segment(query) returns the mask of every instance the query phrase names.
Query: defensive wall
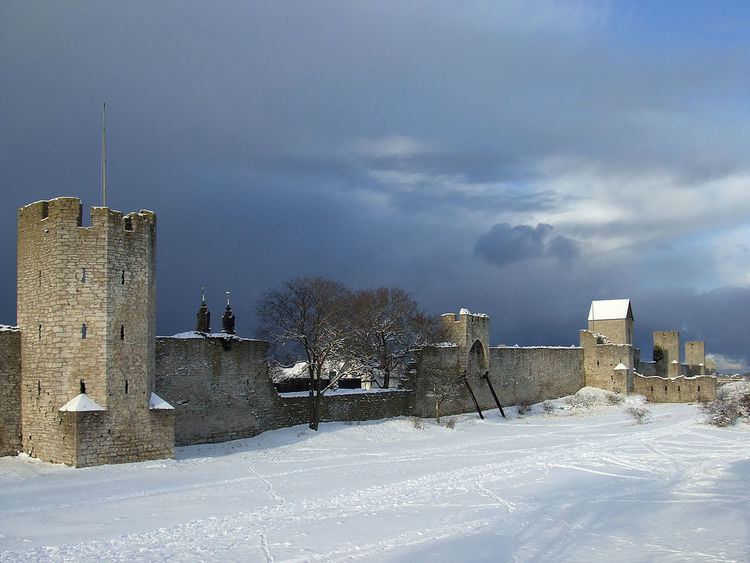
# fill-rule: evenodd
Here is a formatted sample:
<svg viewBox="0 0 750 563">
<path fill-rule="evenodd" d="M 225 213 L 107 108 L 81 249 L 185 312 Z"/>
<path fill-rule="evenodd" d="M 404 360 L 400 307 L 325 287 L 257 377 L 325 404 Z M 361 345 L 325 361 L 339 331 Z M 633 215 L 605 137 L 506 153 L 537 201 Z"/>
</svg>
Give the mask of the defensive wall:
<svg viewBox="0 0 750 563">
<path fill-rule="evenodd" d="M 21 448 L 20 422 L 21 418 L 20 389 L 21 367 L 20 342 L 21 335 L 16 327 L 0 326 L 0 456 L 15 455 Z"/>
<path fill-rule="evenodd" d="M 430 346 L 421 350 L 417 357 L 414 380 L 414 415 L 427 417 L 434 416 L 436 391 L 432 387 L 439 387 L 442 380 L 454 380 L 453 393 L 439 405 L 441 414 L 455 414 L 475 411 L 475 407 L 469 391 L 470 387 L 481 409 L 495 409 L 496 405 L 490 386 L 491 385 L 502 405 L 536 402 L 575 393 L 584 386 L 583 353 L 582 348 L 570 347 L 489 347 L 489 367 L 485 371 L 480 367 L 467 371 L 465 383 L 459 369 L 467 352 L 462 346 Z M 489 383 L 484 377 L 486 373 Z"/>
<path fill-rule="evenodd" d="M 197 335 L 189 338 L 157 337 L 156 342 L 156 393 L 174 407 L 176 445 L 219 442 L 254 436 L 268 430 L 303 424 L 309 421 L 309 398 L 305 393 L 277 394 L 269 375 L 267 359 L 268 343 L 264 341 L 247 339 L 226 335 Z M 379 419 L 405 415 L 411 412 L 412 392 L 407 390 L 393 390 L 381 392 L 357 392 L 326 394 L 321 398 L 321 421 L 350 421 Z"/>
<path fill-rule="evenodd" d="M 650 402 L 659 403 L 668 402 L 673 403 L 711 401 L 716 398 L 717 381 L 715 377 L 707 376 L 689 377 L 681 376 L 674 378 L 667 378 L 656 376 L 647 376 L 635 375 L 634 380 L 634 393 L 645 396 Z"/>
<path fill-rule="evenodd" d="M 627 393 L 632 391 L 632 385 L 629 381 L 632 377 L 632 373 L 634 365 L 634 347 L 627 344 L 611 343 L 606 336 L 582 329 L 579 333 L 581 347 L 584 351 L 584 377 L 586 385 L 600 388 L 619 393 Z M 626 366 L 629 376 L 623 380 L 616 372 L 616 368 L 621 365 Z"/>
</svg>

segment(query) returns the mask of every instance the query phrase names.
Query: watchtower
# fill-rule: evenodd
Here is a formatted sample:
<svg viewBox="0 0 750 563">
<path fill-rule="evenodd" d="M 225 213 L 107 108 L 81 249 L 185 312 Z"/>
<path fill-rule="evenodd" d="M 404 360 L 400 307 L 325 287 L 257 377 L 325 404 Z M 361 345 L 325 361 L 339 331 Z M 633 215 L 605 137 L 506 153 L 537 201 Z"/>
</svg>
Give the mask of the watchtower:
<svg viewBox="0 0 750 563">
<path fill-rule="evenodd" d="M 654 349 L 660 349 L 662 353 L 662 359 L 656 363 L 657 375 L 672 377 L 678 377 L 680 374 L 680 356 L 679 335 L 679 331 L 653 331 L 653 341 Z"/>
<path fill-rule="evenodd" d="M 40 459 L 80 466 L 173 456 L 173 419 L 168 406 L 152 397 L 155 362 L 155 263 L 156 215 L 148 210 L 125 215 L 101 206 L 91 208 L 91 226 L 82 227 L 82 205 L 78 198 L 58 198 L 26 205 L 18 212 L 17 314 L 21 337 L 21 421 L 23 450 Z"/>
<path fill-rule="evenodd" d="M 632 345 L 633 339 L 634 318 L 630 301 L 629 299 L 614 299 L 612 300 L 598 300 L 592 301 L 588 317 L 588 330 L 605 336 L 612 344 L 625 344 Z"/>
<path fill-rule="evenodd" d="M 461 309 L 458 315 L 447 313 L 441 316 L 443 327 L 449 341 L 456 343 L 461 351 L 458 368 L 460 373 L 474 371 L 486 371 L 489 366 L 489 341 L 490 319 L 487 314 L 473 314 L 467 309 Z"/>
</svg>

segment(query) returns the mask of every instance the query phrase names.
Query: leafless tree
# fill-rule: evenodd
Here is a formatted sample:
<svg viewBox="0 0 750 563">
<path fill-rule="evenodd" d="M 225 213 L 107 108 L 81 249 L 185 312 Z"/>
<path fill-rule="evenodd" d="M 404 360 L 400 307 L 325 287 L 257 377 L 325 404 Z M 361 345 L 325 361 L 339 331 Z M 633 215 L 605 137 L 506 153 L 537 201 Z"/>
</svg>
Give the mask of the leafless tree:
<svg viewBox="0 0 750 563">
<path fill-rule="evenodd" d="M 285 282 L 281 286 L 265 293 L 258 302 L 256 310 L 263 336 L 274 342 L 279 349 L 296 347 L 307 362 L 307 369 L 310 381 L 310 428 L 317 430 L 320 419 L 320 397 L 325 391 L 320 384 L 322 372 L 327 362 L 343 356 L 346 340 L 349 334 L 351 293 L 341 284 L 322 277 L 304 277 Z"/>
<path fill-rule="evenodd" d="M 439 337 L 441 325 L 438 318 L 424 314 L 419 308 L 417 303 L 405 290 L 398 288 L 380 288 L 371 290 L 362 290 L 355 293 L 352 298 L 351 315 L 351 331 L 347 347 L 350 360 L 359 364 L 360 368 L 371 373 L 377 384 L 382 377 L 382 388 L 388 388 L 393 374 L 401 375 L 413 352 L 424 345 L 435 342 Z"/>
<path fill-rule="evenodd" d="M 427 395 L 434 402 L 436 423 L 440 423 L 441 408 L 444 402 L 449 399 L 457 396 L 461 392 L 464 385 L 463 380 L 463 375 L 458 375 L 451 371 L 447 371 L 436 367 L 427 367 L 424 371 L 424 384 L 426 385 Z"/>
</svg>

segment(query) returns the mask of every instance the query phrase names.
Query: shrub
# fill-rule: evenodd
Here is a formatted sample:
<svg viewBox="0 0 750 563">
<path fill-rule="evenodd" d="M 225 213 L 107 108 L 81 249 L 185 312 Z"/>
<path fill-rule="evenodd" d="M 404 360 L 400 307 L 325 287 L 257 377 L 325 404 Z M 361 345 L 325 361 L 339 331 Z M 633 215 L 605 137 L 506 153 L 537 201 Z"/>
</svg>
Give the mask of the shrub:
<svg viewBox="0 0 750 563">
<path fill-rule="evenodd" d="M 632 417 L 637 424 L 643 424 L 650 415 L 651 414 L 649 410 L 645 408 L 641 407 L 630 407 L 624 411 Z"/>
<path fill-rule="evenodd" d="M 742 417 L 746 418 L 750 417 L 750 383 L 742 382 L 738 382 L 725 385 L 719 389 L 716 400 L 701 405 L 701 409 L 705 415 L 707 423 L 719 427 L 725 427 L 734 424 L 736 420 Z"/>
<path fill-rule="evenodd" d="M 556 409 L 555 404 L 550 401 L 544 401 L 542 406 L 545 413 L 551 413 Z"/>
<path fill-rule="evenodd" d="M 450 429 L 454 429 L 456 423 L 456 419 L 454 418 L 449 418 L 445 424 L 446 428 Z"/>
<path fill-rule="evenodd" d="M 424 422 L 422 418 L 416 417 L 411 417 L 411 421 L 412 425 L 415 429 L 420 429 L 420 430 L 424 428 Z"/>
<path fill-rule="evenodd" d="M 605 398 L 606 402 L 611 405 L 617 405 L 623 402 L 624 398 L 620 393 L 606 393 Z"/>
<path fill-rule="evenodd" d="M 530 411 L 531 405 L 528 401 L 522 401 L 518 403 L 517 407 L 517 411 L 519 415 L 521 415 L 525 414 Z"/>
</svg>

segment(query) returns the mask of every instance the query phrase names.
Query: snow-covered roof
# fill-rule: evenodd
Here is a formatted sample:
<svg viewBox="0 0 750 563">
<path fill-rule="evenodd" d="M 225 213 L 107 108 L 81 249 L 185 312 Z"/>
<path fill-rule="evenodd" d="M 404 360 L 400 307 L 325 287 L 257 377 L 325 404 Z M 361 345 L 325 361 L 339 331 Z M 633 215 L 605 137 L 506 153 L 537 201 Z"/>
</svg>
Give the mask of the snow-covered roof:
<svg viewBox="0 0 750 563">
<path fill-rule="evenodd" d="M 59 411 L 68 412 L 102 411 L 105 411 L 106 409 L 88 397 L 85 393 L 81 393 L 60 408 Z"/>
<path fill-rule="evenodd" d="M 632 320 L 633 316 L 631 305 L 629 299 L 616 299 L 612 300 L 598 300 L 592 301 L 588 318 L 589 321 L 606 320 L 615 320 L 628 318 Z"/>
<path fill-rule="evenodd" d="M 255 340 L 253 339 L 246 338 L 231 334 L 219 332 L 220 333 L 206 333 L 194 331 L 188 331 L 186 332 L 178 333 L 171 336 L 158 336 L 157 338 L 191 339 L 219 338 L 226 339 L 246 341 Z"/>
<path fill-rule="evenodd" d="M 0 324 L 0 332 L 7 331 L 14 332 L 16 332 L 20 329 L 16 326 L 13 326 Z"/>
<path fill-rule="evenodd" d="M 155 410 L 173 410 L 174 407 L 156 394 L 152 392 L 150 396 L 149 403 L 149 408 Z"/>
</svg>

